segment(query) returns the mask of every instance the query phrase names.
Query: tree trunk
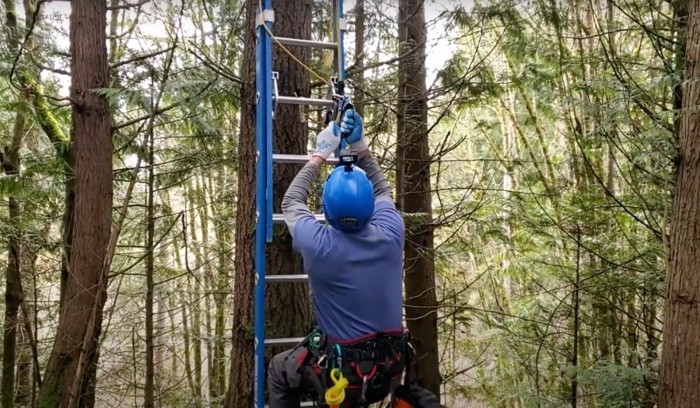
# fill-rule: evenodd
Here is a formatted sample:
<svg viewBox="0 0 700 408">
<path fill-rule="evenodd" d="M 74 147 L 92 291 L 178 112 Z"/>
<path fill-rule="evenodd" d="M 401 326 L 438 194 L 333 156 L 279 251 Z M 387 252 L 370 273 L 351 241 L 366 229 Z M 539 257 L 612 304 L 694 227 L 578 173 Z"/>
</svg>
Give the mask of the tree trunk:
<svg viewBox="0 0 700 408">
<path fill-rule="evenodd" d="M 15 388 L 15 369 L 17 345 L 18 321 L 19 309 L 24 297 L 22 287 L 20 270 L 22 257 L 21 253 L 22 241 L 22 235 L 20 230 L 21 204 L 15 196 L 9 194 L 8 203 L 9 223 L 13 231 L 7 236 L 8 244 L 8 257 L 5 276 L 6 285 L 3 342 L 2 393 L 1 406 L 10 408 L 14 406 Z M 19 101 L 13 131 L 13 137 L 10 145 L 5 147 L 4 153 L 0 152 L 0 163 L 6 175 L 18 181 L 20 174 L 20 157 L 19 152 L 25 131 L 26 115 L 24 101 Z"/>
<path fill-rule="evenodd" d="M 38 256 L 38 249 L 25 240 L 22 242 L 21 257 L 21 268 L 23 300 L 21 306 L 22 313 L 18 314 L 17 333 L 18 338 L 17 343 L 15 404 L 22 406 L 30 406 L 30 402 L 34 400 L 36 395 L 36 387 L 40 383 L 35 339 L 36 300 L 35 296 L 36 284 L 36 273 L 35 269 Z M 22 211 L 28 212 L 25 206 Z"/>
<path fill-rule="evenodd" d="M 428 213 L 425 223 L 410 226 L 407 230 L 405 253 L 405 302 L 407 326 L 412 333 L 416 354 L 413 371 L 419 381 L 432 392 L 439 396 L 441 382 L 438 357 L 437 310 L 434 256 L 433 252 L 434 230 L 432 222 L 429 139 L 427 121 L 428 114 L 425 65 L 426 51 L 426 31 L 424 2 L 420 0 L 401 0 L 399 4 L 399 56 L 413 50 L 409 57 L 402 59 L 399 64 L 399 91 L 397 149 L 397 194 L 399 210 L 409 213 Z"/>
<path fill-rule="evenodd" d="M 671 229 L 670 257 L 668 265 L 668 284 L 664 314 L 664 331 L 661 362 L 659 392 L 659 408 L 686 407 L 695 405 L 700 398 L 700 315 L 700 276 L 697 266 L 700 261 L 700 250 L 696 244 L 700 237 L 700 159 L 697 153 L 699 146 L 697 131 L 700 126 L 700 114 L 694 106 L 700 97 L 700 61 L 700 1 L 694 0 L 689 3 L 688 14 L 685 75 L 682 92 L 682 111 L 679 146 L 679 166 L 677 174 Z"/>
<path fill-rule="evenodd" d="M 20 270 L 21 266 L 21 233 L 19 227 L 21 212 L 20 202 L 13 195 L 8 196 L 9 223 L 14 231 L 8 236 L 8 257 L 5 276 L 6 285 L 5 292 L 5 304 L 3 346 L 3 356 L 1 402 L 3 407 L 14 407 L 14 401 L 15 365 L 18 323 L 18 311 L 23 298 Z M 19 151 L 25 131 L 26 112 L 23 104 L 20 100 L 17 110 L 13 132 L 13 136 L 10 146 L 5 146 L 4 153 L 0 151 L 0 162 L 7 176 L 18 180 L 20 171 L 20 160 Z"/>
<path fill-rule="evenodd" d="M 191 323 L 192 336 L 191 340 L 193 349 L 193 356 L 194 362 L 193 366 L 197 400 L 201 402 L 204 395 L 203 388 L 202 363 L 201 306 L 200 279 L 197 277 L 197 281 L 193 283 L 189 280 L 190 285 L 189 296 L 189 304 L 191 308 L 191 312 L 192 324 Z M 201 244 L 197 235 L 197 201 L 196 197 L 198 192 L 193 181 L 191 179 L 188 183 L 188 201 L 190 204 L 190 227 L 192 248 L 194 248 L 195 263 L 194 272 L 201 275 L 202 265 L 207 261 L 202 256 L 202 252 L 199 248 Z"/>
<path fill-rule="evenodd" d="M 214 379 L 212 387 L 215 391 L 212 396 L 217 400 L 225 398 L 226 388 L 226 362 L 225 333 L 226 319 L 228 315 L 227 304 L 227 294 L 231 291 L 228 277 L 231 267 L 229 251 L 232 246 L 232 231 L 228 227 L 232 214 L 230 207 L 217 203 L 228 203 L 221 198 L 221 194 L 215 195 L 213 191 L 214 180 L 209 180 L 212 192 L 211 201 L 214 210 L 216 245 L 218 272 L 214 279 L 216 280 L 214 289 L 215 311 L 215 344 L 213 360 L 214 374 Z M 227 169 L 221 169 L 218 175 L 216 183 L 219 188 L 233 184 L 232 170 Z M 235 161 L 235 156 L 230 158 Z"/>
<path fill-rule="evenodd" d="M 24 297 L 21 278 L 22 258 L 22 235 L 20 227 L 21 219 L 21 204 L 14 194 L 8 194 L 8 222 L 11 232 L 8 236 L 8 257 L 5 272 L 5 305 L 3 339 L 2 372 L 2 381 L 0 385 L 0 406 L 10 408 L 14 407 L 15 395 L 15 368 L 17 353 L 17 334 L 21 328 L 18 324 L 20 307 Z M 26 106 L 29 100 L 28 92 L 24 90 L 20 93 L 17 106 L 12 138 L 9 146 L 4 146 L 0 152 L 0 165 L 7 177 L 19 183 L 20 173 L 20 151 L 26 130 L 27 112 Z M 13 1 L 4 0 L 9 50 L 14 54 L 19 51 L 20 34 L 18 32 L 16 9 Z M 31 19 L 33 10 L 27 9 L 27 24 L 32 24 Z M 28 71 L 22 68 L 23 72 L 20 76 L 30 75 Z"/>
<path fill-rule="evenodd" d="M 205 175 L 201 174 L 199 178 L 195 178 L 194 201 L 195 208 L 200 221 L 200 228 L 201 240 L 198 246 L 202 261 L 202 274 L 205 293 L 204 299 L 204 324 L 205 336 L 206 364 L 207 370 L 203 387 L 209 390 L 208 395 L 209 401 L 216 398 L 216 384 L 218 380 L 218 374 L 215 369 L 212 346 L 212 338 L 213 334 L 212 325 L 212 300 L 210 294 L 216 297 L 216 292 L 213 288 L 213 276 L 211 254 L 211 243 L 209 239 L 210 232 L 209 225 L 210 218 L 209 211 L 210 203 L 207 198 L 208 187 Z"/>
<path fill-rule="evenodd" d="M 355 108 L 358 114 L 362 117 L 364 117 L 364 89 L 365 83 L 364 78 L 365 70 L 364 65 L 365 57 L 364 53 L 365 33 L 365 0 L 357 0 L 355 8 L 355 60 L 356 68 L 355 81 L 357 85 L 355 90 L 354 99 Z"/>
<path fill-rule="evenodd" d="M 241 131 L 239 137 L 239 173 L 236 230 L 236 262 L 231 367 L 228 392 L 225 405 L 230 408 L 249 408 L 253 402 L 254 361 L 253 356 L 253 301 L 255 266 L 254 260 L 255 224 L 255 92 L 255 73 L 256 57 L 254 23 L 259 4 L 257 0 L 248 0 L 246 13 L 247 25 L 244 55 L 241 119 Z M 291 337 L 303 335 L 310 325 L 310 313 L 308 289 L 304 284 L 287 283 L 280 285 L 268 286 L 266 300 L 266 337 Z M 305 154 L 307 150 L 308 127 L 300 114 L 300 106 L 285 105 L 277 107 L 273 132 L 273 153 Z M 273 1 L 275 18 L 272 32 L 277 36 L 310 39 L 311 29 L 311 0 L 306 0 Z M 310 96 L 310 75 L 278 47 L 273 46 L 273 70 L 279 72 L 279 95 Z M 302 273 L 301 261 L 292 251 L 290 233 L 285 229 L 275 227 L 274 242 L 267 247 L 267 274 L 285 274 Z M 274 210 L 279 213 L 283 195 L 299 169 L 296 165 L 278 165 L 274 177 Z M 310 58 L 310 49 L 294 48 L 295 56 L 308 65 Z M 269 349 L 273 353 L 281 350 Z"/>
<path fill-rule="evenodd" d="M 184 362 L 186 375 L 194 401 L 193 400 L 194 407 L 201 407 L 201 399 L 200 395 L 201 391 L 195 384 L 191 360 L 191 348 L 189 323 L 189 318 L 187 312 L 187 305 L 190 301 L 189 297 L 183 295 L 184 299 L 181 300 L 182 316 L 184 351 Z"/>
<path fill-rule="evenodd" d="M 513 183 L 514 173 L 512 164 L 517 159 L 516 150 L 516 137 L 515 126 L 512 119 L 509 115 L 504 113 L 501 120 L 503 129 L 502 156 L 504 161 L 502 186 L 503 192 L 503 205 L 501 214 L 501 218 L 504 220 L 502 225 L 505 242 L 502 247 L 501 279 L 502 279 L 503 292 L 501 306 L 506 313 L 510 313 L 510 304 L 512 296 L 512 281 L 509 273 L 510 259 L 509 242 L 511 242 L 512 233 L 510 222 L 510 210 L 509 205 L 511 201 L 511 192 L 514 188 Z M 510 111 L 515 104 L 515 97 L 512 93 L 507 92 L 504 97 L 504 102 Z"/>
<path fill-rule="evenodd" d="M 64 301 L 61 305 L 57 333 L 47 367 L 45 380 L 38 398 L 38 407 L 64 407 L 89 406 L 94 403 L 94 382 L 83 380 L 93 378 L 92 374 L 96 368 L 98 339 L 100 334 L 102 311 L 107 287 L 106 255 L 111 229 L 112 189 L 112 167 L 111 118 L 107 98 L 96 94 L 91 90 L 109 86 L 108 75 L 106 41 L 106 0 L 77 0 L 72 2 L 70 21 L 71 63 L 72 139 L 75 180 L 72 243 L 72 250 L 65 284 Z"/>
<path fill-rule="evenodd" d="M 69 149 L 65 157 L 65 184 L 64 188 L 65 192 L 64 207 L 64 211 L 62 221 L 63 254 L 62 261 L 60 287 L 60 291 L 59 308 L 65 304 L 65 295 L 67 283 L 69 279 L 69 265 L 72 254 L 73 236 L 73 219 L 75 211 L 75 177 L 73 171 L 69 170 L 74 168 L 74 154 L 73 149 Z"/>
<path fill-rule="evenodd" d="M 144 408 L 155 408 L 155 403 L 154 342 L 154 248 L 155 223 L 154 200 L 155 195 L 154 190 L 155 165 L 154 160 L 154 134 L 152 126 L 148 134 L 149 142 L 148 160 L 147 201 L 147 214 L 146 243 L 145 247 L 146 253 L 146 276 L 145 325 L 146 347 L 144 403 Z"/>
</svg>

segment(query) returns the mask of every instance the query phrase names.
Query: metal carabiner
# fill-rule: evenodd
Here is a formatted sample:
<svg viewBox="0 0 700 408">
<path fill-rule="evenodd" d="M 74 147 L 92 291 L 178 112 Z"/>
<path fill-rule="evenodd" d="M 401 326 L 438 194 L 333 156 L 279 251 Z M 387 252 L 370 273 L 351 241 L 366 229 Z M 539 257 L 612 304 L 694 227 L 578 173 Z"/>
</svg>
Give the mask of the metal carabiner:
<svg viewBox="0 0 700 408">
<path fill-rule="evenodd" d="M 360 399 L 361 403 L 363 403 L 365 402 L 365 398 L 367 387 L 367 375 L 364 375 L 363 377 L 363 381 Z"/>
<path fill-rule="evenodd" d="M 341 368 L 342 366 L 342 352 L 340 346 L 337 344 L 335 344 L 336 352 L 336 360 L 337 368 Z"/>
</svg>

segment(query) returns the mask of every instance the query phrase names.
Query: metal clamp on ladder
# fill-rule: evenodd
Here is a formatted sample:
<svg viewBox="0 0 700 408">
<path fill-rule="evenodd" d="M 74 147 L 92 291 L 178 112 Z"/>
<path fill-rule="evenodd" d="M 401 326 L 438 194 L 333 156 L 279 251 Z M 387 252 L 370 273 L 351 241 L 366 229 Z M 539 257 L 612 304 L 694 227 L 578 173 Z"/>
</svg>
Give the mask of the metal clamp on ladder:
<svg viewBox="0 0 700 408">
<path fill-rule="evenodd" d="M 272 26 L 274 22 L 274 12 L 271 6 L 271 0 L 261 0 L 257 18 L 256 111 L 256 233 L 255 242 L 254 343 L 255 351 L 254 408 L 265 408 L 263 399 L 265 382 L 264 346 L 293 346 L 299 343 L 303 338 L 289 338 L 269 339 L 265 338 L 265 289 L 267 283 L 306 282 L 308 275 L 267 275 L 265 249 L 267 243 L 272 242 L 272 228 L 274 223 L 283 223 L 283 214 L 273 214 L 272 163 L 305 163 L 310 159 L 310 155 L 272 154 L 272 140 L 273 122 L 278 104 L 318 106 L 331 108 L 336 116 L 331 120 L 338 120 L 343 111 L 352 106 L 344 92 L 345 68 L 344 36 L 346 27 L 343 11 L 343 0 L 331 0 L 333 9 L 333 42 L 325 42 L 294 38 L 276 37 L 272 34 Z M 333 87 L 330 92 L 331 99 L 322 99 L 279 95 L 279 74 L 272 71 L 272 41 L 296 60 L 296 58 L 285 46 L 298 47 L 310 47 L 334 51 L 333 77 L 331 81 Z M 340 159 L 344 158 L 336 151 L 336 158 L 327 161 L 336 164 L 342 164 Z M 326 221 L 321 213 L 315 216 L 320 221 Z M 308 67 L 303 66 L 316 76 L 321 77 Z M 301 406 L 314 406 L 309 401 Z"/>
</svg>

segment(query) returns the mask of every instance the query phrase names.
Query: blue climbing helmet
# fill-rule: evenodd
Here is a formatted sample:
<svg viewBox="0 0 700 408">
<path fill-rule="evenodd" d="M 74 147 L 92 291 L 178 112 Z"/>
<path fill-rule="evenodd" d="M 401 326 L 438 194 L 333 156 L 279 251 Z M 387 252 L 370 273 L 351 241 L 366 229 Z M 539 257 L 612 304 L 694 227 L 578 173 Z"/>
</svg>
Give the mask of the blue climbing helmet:
<svg viewBox="0 0 700 408">
<path fill-rule="evenodd" d="M 333 227 L 344 232 L 353 232 L 361 230 L 369 223 L 374 212 L 374 197 L 373 186 L 367 175 L 361 168 L 351 165 L 337 166 L 329 176 L 324 186 L 322 199 L 324 214 L 328 223 Z"/>
</svg>

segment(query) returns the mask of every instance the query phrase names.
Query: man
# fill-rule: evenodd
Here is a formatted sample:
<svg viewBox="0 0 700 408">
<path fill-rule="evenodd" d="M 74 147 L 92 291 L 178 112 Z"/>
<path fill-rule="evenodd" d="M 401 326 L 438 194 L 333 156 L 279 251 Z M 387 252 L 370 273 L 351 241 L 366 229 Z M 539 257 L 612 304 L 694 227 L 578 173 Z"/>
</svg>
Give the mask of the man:
<svg viewBox="0 0 700 408">
<path fill-rule="evenodd" d="M 345 112 L 340 126 L 333 122 L 317 135 L 316 148 L 310 160 L 296 176 L 285 195 L 282 206 L 285 221 L 293 239 L 293 246 L 302 256 L 313 296 L 313 309 L 321 338 L 320 344 L 311 347 L 308 341 L 302 346 L 275 356 L 270 363 L 268 382 L 270 408 L 298 408 L 301 395 L 312 385 L 317 398 L 323 398 L 323 392 L 333 384 L 327 384 L 330 367 L 338 368 L 351 383 L 346 392 L 346 402 L 359 401 L 366 404 L 381 400 L 399 385 L 409 346 L 402 325 L 402 275 L 405 226 L 402 217 L 393 204 L 389 184 L 365 143 L 362 119 L 355 111 Z M 323 210 L 328 225 L 316 220 L 306 203 L 312 184 L 326 160 L 340 145 L 342 135 L 351 151 L 357 154 L 357 165 L 339 166 L 332 171 L 323 188 Z"/>
</svg>

